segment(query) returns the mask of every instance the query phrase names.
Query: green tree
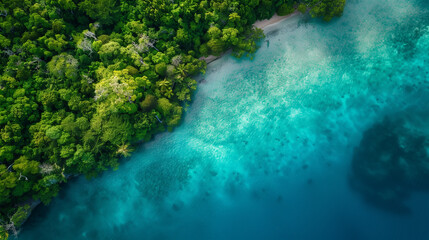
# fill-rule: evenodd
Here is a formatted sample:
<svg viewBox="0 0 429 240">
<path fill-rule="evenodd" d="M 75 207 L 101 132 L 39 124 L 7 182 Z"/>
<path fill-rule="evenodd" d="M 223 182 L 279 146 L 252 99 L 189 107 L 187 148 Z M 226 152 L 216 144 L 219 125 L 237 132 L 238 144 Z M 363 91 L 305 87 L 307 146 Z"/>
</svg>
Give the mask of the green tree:
<svg viewBox="0 0 429 240">
<path fill-rule="evenodd" d="M 161 76 L 165 76 L 166 74 L 167 69 L 167 65 L 163 62 L 161 63 L 159 63 L 155 65 L 155 69 L 156 73 L 160 75 Z"/>
<path fill-rule="evenodd" d="M 101 59 L 105 62 L 110 62 L 117 58 L 119 56 L 120 52 L 121 45 L 118 43 L 114 41 L 111 41 L 101 46 L 100 51 L 99 49 L 98 53 Z"/>
<path fill-rule="evenodd" d="M 220 55 L 224 50 L 224 42 L 220 39 L 211 39 L 211 40 L 207 42 L 207 45 L 210 49 L 212 54 L 215 55 Z"/>
<path fill-rule="evenodd" d="M 26 176 L 33 175 L 39 173 L 39 162 L 35 161 L 31 161 L 29 160 L 24 156 L 21 157 L 14 161 L 13 169 L 18 173 Z"/>
<path fill-rule="evenodd" d="M 79 3 L 79 8 L 80 10 L 85 12 L 88 16 L 95 20 L 99 21 L 103 24 L 109 24 L 113 23 L 114 20 L 113 15 L 116 13 L 117 9 L 115 8 L 116 4 L 116 0 L 86 0 Z"/>
<path fill-rule="evenodd" d="M 283 16 L 288 15 L 294 12 L 295 10 L 295 9 L 292 4 L 288 3 L 285 3 L 283 4 L 278 8 L 277 13 L 279 16 Z"/>
<path fill-rule="evenodd" d="M 150 94 L 147 94 L 145 98 L 140 104 L 141 109 L 145 112 L 148 112 L 157 107 L 157 101 L 156 97 Z"/>
<path fill-rule="evenodd" d="M 68 54 L 63 53 L 61 54 L 53 57 L 51 61 L 47 64 L 48 71 L 55 77 L 61 79 L 65 78 L 73 81 L 77 79 L 78 77 L 78 69 L 79 65 L 77 60 L 72 56 Z"/>
</svg>

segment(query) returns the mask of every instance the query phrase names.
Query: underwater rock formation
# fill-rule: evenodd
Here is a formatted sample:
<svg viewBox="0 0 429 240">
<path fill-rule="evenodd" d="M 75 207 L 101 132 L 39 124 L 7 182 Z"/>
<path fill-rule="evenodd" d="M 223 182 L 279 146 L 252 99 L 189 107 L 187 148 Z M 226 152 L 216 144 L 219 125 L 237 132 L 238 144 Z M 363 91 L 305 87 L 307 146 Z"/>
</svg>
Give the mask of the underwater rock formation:
<svg viewBox="0 0 429 240">
<path fill-rule="evenodd" d="M 429 159 L 428 155 L 429 139 L 423 129 L 415 126 L 412 122 L 404 118 L 386 118 L 380 123 L 376 123 L 364 133 L 360 145 L 355 148 L 352 163 L 352 172 L 351 183 L 352 187 L 358 191 L 371 203 L 381 208 L 398 213 L 409 213 L 410 211 L 404 202 L 412 193 L 416 191 L 429 190 Z"/>
</svg>

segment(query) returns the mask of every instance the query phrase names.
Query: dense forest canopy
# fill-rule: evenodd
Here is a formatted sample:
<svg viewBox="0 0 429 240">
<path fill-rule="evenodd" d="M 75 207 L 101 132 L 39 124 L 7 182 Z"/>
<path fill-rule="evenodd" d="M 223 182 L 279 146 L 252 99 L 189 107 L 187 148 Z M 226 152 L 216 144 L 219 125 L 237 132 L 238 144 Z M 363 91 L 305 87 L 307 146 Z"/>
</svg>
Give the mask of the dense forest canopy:
<svg viewBox="0 0 429 240">
<path fill-rule="evenodd" d="M 277 11 L 280 16 L 298 10 L 326 20 L 341 15 L 346 0 L 127 0 L 1 0 L 0 8 L 0 239 L 4 239 L 18 228 L 25 219 L 32 203 L 40 201 L 46 204 L 59 192 L 59 184 L 66 181 L 68 176 L 75 174 L 84 174 L 90 178 L 109 168 L 116 168 L 120 157 L 129 155 L 132 150 L 132 144 L 142 140 L 149 140 L 153 134 L 177 126 L 196 86 L 196 81 L 190 77 L 204 71 L 207 64 L 200 57 L 211 55 L 218 55 L 230 48 L 237 57 L 252 54 L 257 48 L 257 40 L 264 36 L 262 31 L 251 26 L 257 20 L 269 18 Z"/>
</svg>

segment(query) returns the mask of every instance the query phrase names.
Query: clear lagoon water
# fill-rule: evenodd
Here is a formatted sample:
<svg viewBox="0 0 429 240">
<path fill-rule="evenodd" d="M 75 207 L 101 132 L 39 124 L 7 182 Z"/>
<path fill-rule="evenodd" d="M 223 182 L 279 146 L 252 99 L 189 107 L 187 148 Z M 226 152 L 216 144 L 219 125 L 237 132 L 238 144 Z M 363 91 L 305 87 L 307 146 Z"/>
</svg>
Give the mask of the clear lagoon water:
<svg viewBox="0 0 429 240">
<path fill-rule="evenodd" d="M 327 23 L 302 16 L 297 16 L 265 29 L 267 38 L 252 61 L 226 56 L 210 65 L 181 126 L 172 133 L 163 133 L 138 148 L 131 157 L 123 162 L 117 171 L 108 171 L 98 178 L 90 180 L 80 177 L 69 181 L 50 205 L 37 207 L 19 235 L 21 240 L 44 239 L 80 240 L 123 239 L 167 240 L 202 239 L 279 239 L 302 240 L 313 239 L 346 240 L 429 240 L 429 193 L 414 193 L 406 202 L 412 214 L 399 215 L 376 207 L 364 200 L 360 193 L 351 189 L 349 182 L 353 150 L 360 142 L 363 132 L 386 116 L 401 114 L 429 113 L 429 0 L 348 0 L 343 17 Z M 422 127 L 429 127 L 429 121 L 423 121 Z"/>
</svg>

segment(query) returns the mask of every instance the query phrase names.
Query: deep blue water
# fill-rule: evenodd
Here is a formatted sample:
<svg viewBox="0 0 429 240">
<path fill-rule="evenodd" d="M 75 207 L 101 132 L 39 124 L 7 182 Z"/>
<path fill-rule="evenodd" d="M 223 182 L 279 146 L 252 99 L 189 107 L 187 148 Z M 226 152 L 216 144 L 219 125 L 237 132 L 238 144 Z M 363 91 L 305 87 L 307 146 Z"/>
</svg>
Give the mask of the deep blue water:
<svg viewBox="0 0 429 240">
<path fill-rule="evenodd" d="M 350 166 L 354 147 L 358 145 L 364 131 L 387 115 L 412 115 L 416 112 L 429 112 L 429 0 L 349 0 L 343 16 L 328 23 L 297 16 L 265 30 L 270 45 L 263 44 L 253 61 L 226 57 L 211 64 L 180 127 L 173 132 L 160 134 L 152 141 L 143 145 L 115 171 L 109 171 L 97 178 L 89 181 L 82 177 L 70 181 L 48 207 L 38 207 L 23 228 L 19 239 L 59 239 L 68 240 L 93 239 L 175 239 L 283 239 L 298 240 L 317 239 L 340 240 L 429 240 L 429 193 L 414 193 L 406 202 L 412 214 L 400 215 L 377 208 L 364 200 L 360 193 L 351 189 L 349 184 Z M 429 118 L 421 120 L 422 131 L 429 130 Z"/>
</svg>

